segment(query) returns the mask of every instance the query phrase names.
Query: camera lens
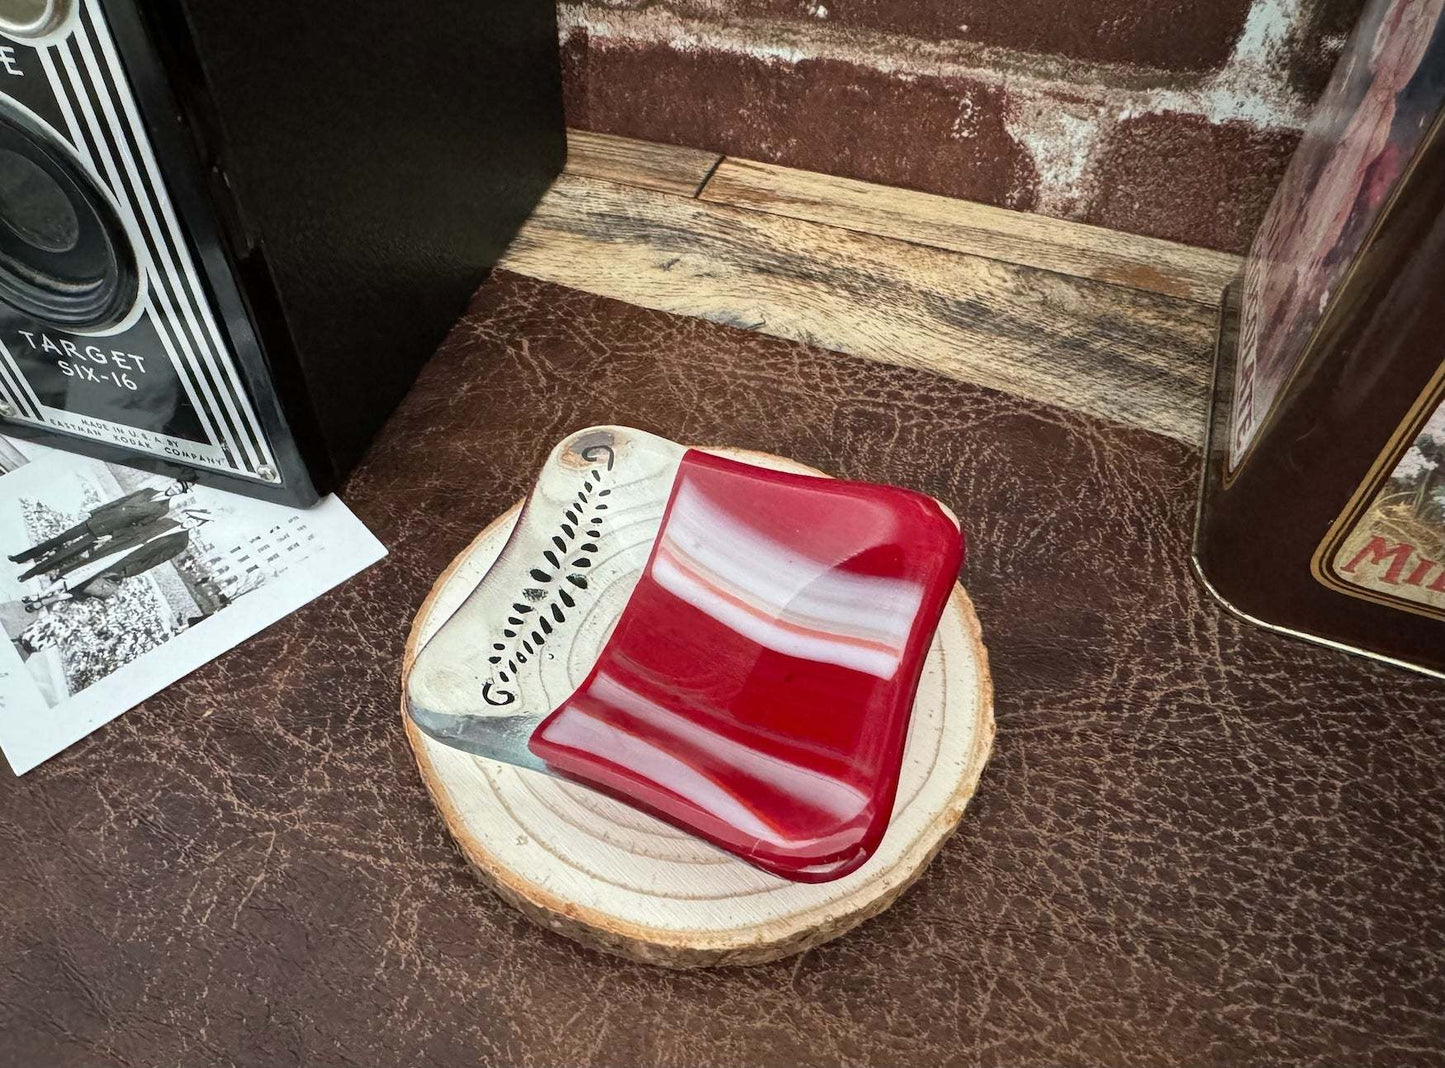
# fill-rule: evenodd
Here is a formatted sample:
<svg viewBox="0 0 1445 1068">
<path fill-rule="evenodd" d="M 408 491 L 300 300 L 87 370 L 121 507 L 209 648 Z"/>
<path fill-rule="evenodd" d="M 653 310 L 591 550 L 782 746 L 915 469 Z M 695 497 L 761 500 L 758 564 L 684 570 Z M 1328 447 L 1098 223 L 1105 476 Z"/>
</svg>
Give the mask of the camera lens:
<svg viewBox="0 0 1445 1068">
<path fill-rule="evenodd" d="M 40 251 L 54 253 L 68 252 L 77 245 L 80 235 L 79 219 L 64 190 L 45 170 L 25 157 L 9 149 L 0 148 L 0 223 L 13 234 Z"/>
<path fill-rule="evenodd" d="M 44 324 L 77 331 L 103 330 L 123 320 L 135 304 L 139 288 L 137 260 L 114 206 L 62 141 L 24 113 L 0 100 L 0 301 Z"/>
<path fill-rule="evenodd" d="M 73 0 L 0 0 L 0 32 L 17 39 L 28 40 L 43 37 L 61 26 L 70 13 Z"/>
</svg>

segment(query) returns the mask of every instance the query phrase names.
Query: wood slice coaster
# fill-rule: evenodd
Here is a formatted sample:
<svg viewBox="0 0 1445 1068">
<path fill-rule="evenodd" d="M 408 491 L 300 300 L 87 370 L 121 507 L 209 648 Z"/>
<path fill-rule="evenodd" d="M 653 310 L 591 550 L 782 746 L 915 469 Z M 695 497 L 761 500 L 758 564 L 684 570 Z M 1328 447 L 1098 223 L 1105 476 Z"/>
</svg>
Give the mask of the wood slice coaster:
<svg viewBox="0 0 1445 1068">
<path fill-rule="evenodd" d="M 885 909 L 918 877 L 957 825 L 978 781 L 993 740 L 992 688 L 978 622 L 966 592 L 956 585 L 941 620 L 918 688 L 890 827 L 874 856 L 854 873 L 833 882 L 804 884 L 769 875 L 691 835 L 588 788 L 449 747 L 421 732 L 406 714 L 406 681 L 418 650 L 467 598 L 497 558 L 521 512 L 521 501 L 491 523 L 441 574 L 415 618 L 406 646 L 402 679 L 402 720 L 422 777 L 459 849 L 490 886 L 532 920 L 589 946 L 644 962 L 674 967 L 759 963 L 795 953 L 832 939 Z M 592 575 L 606 582 L 593 610 L 552 653 L 569 686 L 579 686 L 619 617 L 651 549 L 650 527 L 619 527 L 614 555 Z M 766 454 L 720 448 L 710 451 L 767 467 L 820 474 L 812 468 Z"/>
</svg>

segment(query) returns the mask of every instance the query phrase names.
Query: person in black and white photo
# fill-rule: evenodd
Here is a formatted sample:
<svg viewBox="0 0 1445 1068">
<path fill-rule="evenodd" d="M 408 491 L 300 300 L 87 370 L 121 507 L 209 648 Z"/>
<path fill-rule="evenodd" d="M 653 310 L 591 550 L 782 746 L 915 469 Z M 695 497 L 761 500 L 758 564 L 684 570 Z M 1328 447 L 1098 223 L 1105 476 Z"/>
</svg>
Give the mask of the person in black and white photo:
<svg viewBox="0 0 1445 1068">
<path fill-rule="evenodd" d="M 204 496 L 194 482 L 162 480 L 99 462 L 89 462 L 53 480 L 37 477 L 29 464 L 6 479 L 28 478 L 30 489 L 15 496 L 0 568 L 0 622 L 26 667 L 43 674 L 44 690 L 57 700 L 80 691 L 146 651 L 161 646 L 226 603 L 226 595 L 206 596 L 202 586 L 215 561 L 231 554 L 230 503 L 221 494 Z"/>
<path fill-rule="evenodd" d="M 164 516 L 115 541 L 102 542 L 80 557 L 73 556 L 59 569 L 56 581 L 44 590 L 23 599 L 28 612 L 76 598 L 108 598 L 114 596 L 124 580 L 143 573 L 181 556 L 190 545 L 190 532 L 210 520 L 209 514 L 199 509 L 185 509 L 178 519 Z M 66 576 L 101 557 L 115 557 L 101 570 L 72 585 L 67 584 Z M 128 549 L 123 557 L 114 555 Z M 33 571 L 22 577 L 31 577 Z"/>
<path fill-rule="evenodd" d="M 194 488 L 190 482 L 178 481 L 162 489 L 146 487 L 99 505 L 90 512 L 86 519 L 53 537 L 8 557 L 12 563 L 35 563 L 18 578 L 26 581 L 39 575 L 59 570 L 63 574 L 97 558 L 130 547 L 140 546 L 159 534 L 180 529 L 182 524 L 168 516 L 174 502 Z"/>
</svg>

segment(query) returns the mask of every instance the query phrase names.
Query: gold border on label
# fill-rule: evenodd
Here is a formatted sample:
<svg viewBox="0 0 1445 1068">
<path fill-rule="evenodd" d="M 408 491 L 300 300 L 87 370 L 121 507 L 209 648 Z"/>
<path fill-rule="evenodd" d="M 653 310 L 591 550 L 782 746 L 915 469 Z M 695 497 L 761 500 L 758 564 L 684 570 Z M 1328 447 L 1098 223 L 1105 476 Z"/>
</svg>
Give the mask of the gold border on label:
<svg viewBox="0 0 1445 1068">
<path fill-rule="evenodd" d="M 1332 591 L 1434 619 L 1445 620 L 1445 610 L 1365 588 L 1347 581 L 1333 571 L 1333 562 L 1343 543 L 1358 526 L 1386 481 L 1435 410 L 1445 401 L 1445 362 L 1443 362 L 1377 458 L 1357 490 L 1330 528 L 1311 559 L 1310 574 Z"/>
</svg>

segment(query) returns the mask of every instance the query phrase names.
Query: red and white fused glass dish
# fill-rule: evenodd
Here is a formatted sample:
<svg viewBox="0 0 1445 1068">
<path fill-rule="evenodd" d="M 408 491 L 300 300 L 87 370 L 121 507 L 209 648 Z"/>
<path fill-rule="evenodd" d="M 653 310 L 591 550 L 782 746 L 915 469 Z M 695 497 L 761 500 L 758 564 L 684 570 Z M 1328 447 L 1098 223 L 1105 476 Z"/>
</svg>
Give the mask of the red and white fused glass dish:
<svg viewBox="0 0 1445 1068">
<path fill-rule="evenodd" d="M 909 490 L 776 470 L 621 427 L 595 427 L 570 436 L 553 450 L 499 554 L 478 583 L 421 647 L 407 675 L 407 714 L 425 735 L 453 749 L 588 786 L 707 841 L 764 871 L 798 882 L 834 881 L 858 869 L 875 852 L 889 824 L 918 681 L 962 562 L 962 540 L 955 518 L 935 500 Z M 578 633 L 600 634 L 600 642 L 578 642 Z"/>
</svg>

